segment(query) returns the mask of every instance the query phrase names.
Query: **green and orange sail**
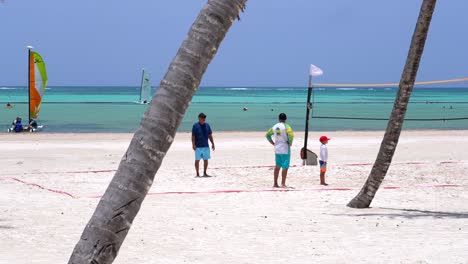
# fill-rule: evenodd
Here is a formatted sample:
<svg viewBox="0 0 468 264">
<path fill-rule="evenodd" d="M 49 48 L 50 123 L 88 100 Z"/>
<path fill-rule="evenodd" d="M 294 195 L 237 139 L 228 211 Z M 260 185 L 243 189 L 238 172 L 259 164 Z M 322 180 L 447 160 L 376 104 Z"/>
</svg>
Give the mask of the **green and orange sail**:
<svg viewBox="0 0 468 264">
<path fill-rule="evenodd" d="M 37 119 L 40 109 L 41 102 L 46 88 L 47 82 L 47 76 L 45 64 L 40 54 L 29 49 L 29 64 L 28 68 L 29 90 L 29 119 Z"/>
</svg>

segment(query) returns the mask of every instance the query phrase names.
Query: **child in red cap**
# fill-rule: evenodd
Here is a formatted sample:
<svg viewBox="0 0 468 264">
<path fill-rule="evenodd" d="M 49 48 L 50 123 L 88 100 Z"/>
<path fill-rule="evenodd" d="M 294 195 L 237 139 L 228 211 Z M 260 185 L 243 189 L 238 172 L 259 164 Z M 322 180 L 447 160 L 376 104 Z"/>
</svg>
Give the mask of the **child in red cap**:
<svg viewBox="0 0 468 264">
<path fill-rule="evenodd" d="M 325 174 L 327 170 L 328 151 L 326 145 L 330 139 L 326 136 L 321 136 L 319 140 L 322 143 L 320 147 L 320 161 L 319 159 L 320 167 L 320 184 L 323 185 L 327 186 L 328 185 L 325 181 Z"/>
</svg>

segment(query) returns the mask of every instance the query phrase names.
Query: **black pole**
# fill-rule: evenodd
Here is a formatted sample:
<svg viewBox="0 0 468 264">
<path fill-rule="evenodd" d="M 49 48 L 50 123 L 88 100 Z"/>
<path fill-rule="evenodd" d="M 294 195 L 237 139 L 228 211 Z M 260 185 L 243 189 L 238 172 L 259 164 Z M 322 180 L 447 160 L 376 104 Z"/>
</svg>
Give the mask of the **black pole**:
<svg viewBox="0 0 468 264">
<path fill-rule="evenodd" d="M 28 64 L 27 62 L 28 68 L 28 73 L 27 71 L 28 77 L 28 126 L 31 118 L 31 114 L 30 110 L 31 108 L 30 104 L 31 88 L 31 73 L 30 75 L 31 68 L 30 70 L 31 64 L 30 66 L 31 58 L 31 48 L 28 48 Z"/>
<path fill-rule="evenodd" d="M 310 111 L 312 107 L 310 100 L 311 100 L 312 88 L 312 75 L 309 75 L 309 82 L 307 99 L 306 112 L 305 132 L 304 141 L 304 145 L 303 149 L 304 153 L 303 154 L 304 160 L 307 160 L 307 147 L 308 135 L 309 123 L 309 119 Z"/>
</svg>

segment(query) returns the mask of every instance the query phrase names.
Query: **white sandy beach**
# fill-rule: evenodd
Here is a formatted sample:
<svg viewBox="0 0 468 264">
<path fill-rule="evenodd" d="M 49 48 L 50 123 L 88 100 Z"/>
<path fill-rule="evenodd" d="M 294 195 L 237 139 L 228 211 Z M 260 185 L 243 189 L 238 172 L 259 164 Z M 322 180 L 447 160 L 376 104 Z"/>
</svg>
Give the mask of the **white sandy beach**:
<svg viewBox="0 0 468 264">
<path fill-rule="evenodd" d="M 299 154 L 305 133 L 296 131 L 290 170 L 287 184 L 296 188 L 287 192 L 272 191 L 274 153 L 263 132 L 214 132 L 216 150 L 212 155 L 209 171 L 215 178 L 194 178 L 193 158 L 189 133 L 179 133 L 169 151 L 121 249 L 115 263 L 380 263 L 468 263 L 468 131 L 404 131 L 386 178 L 369 209 L 353 209 L 346 207 L 347 202 L 357 194 L 368 176 L 384 133 L 346 131 L 325 133 L 313 132 L 309 134 L 309 149 L 317 153 L 319 146 L 318 137 L 324 134 L 332 138 L 329 143 L 328 187 L 319 186 L 318 166 L 302 166 Z M 0 263 L 66 263 L 85 226 L 114 173 L 131 139 L 132 134 L 65 134 L 23 133 L 19 134 L 0 134 L 1 149 L 0 198 Z M 195 193 L 168 194 L 163 192 L 191 192 Z"/>
</svg>

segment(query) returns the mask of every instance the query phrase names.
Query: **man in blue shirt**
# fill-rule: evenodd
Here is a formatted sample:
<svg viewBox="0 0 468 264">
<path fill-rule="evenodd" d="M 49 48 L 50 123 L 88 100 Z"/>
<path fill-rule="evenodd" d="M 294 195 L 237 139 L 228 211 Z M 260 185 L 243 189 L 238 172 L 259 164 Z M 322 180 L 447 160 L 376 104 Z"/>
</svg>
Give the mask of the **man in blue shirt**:
<svg viewBox="0 0 468 264">
<path fill-rule="evenodd" d="M 198 122 L 193 125 L 192 132 L 192 147 L 195 152 L 195 161 L 196 177 L 200 177 L 199 172 L 199 163 L 202 158 L 204 161 L 204 170 L 203 177 L 212 177 L 207 174 L 208 161 L 210 158 L 210 150 L 208 142 L 208 138 L 210 140 L 212 147 L 213 152 L 215 150 L 215 146 L 214 141 L 212 135 L 212 131 L 208 123 L 206 123 L 206 116 L 203 112 L 198 115 Z"/>
</svg>

